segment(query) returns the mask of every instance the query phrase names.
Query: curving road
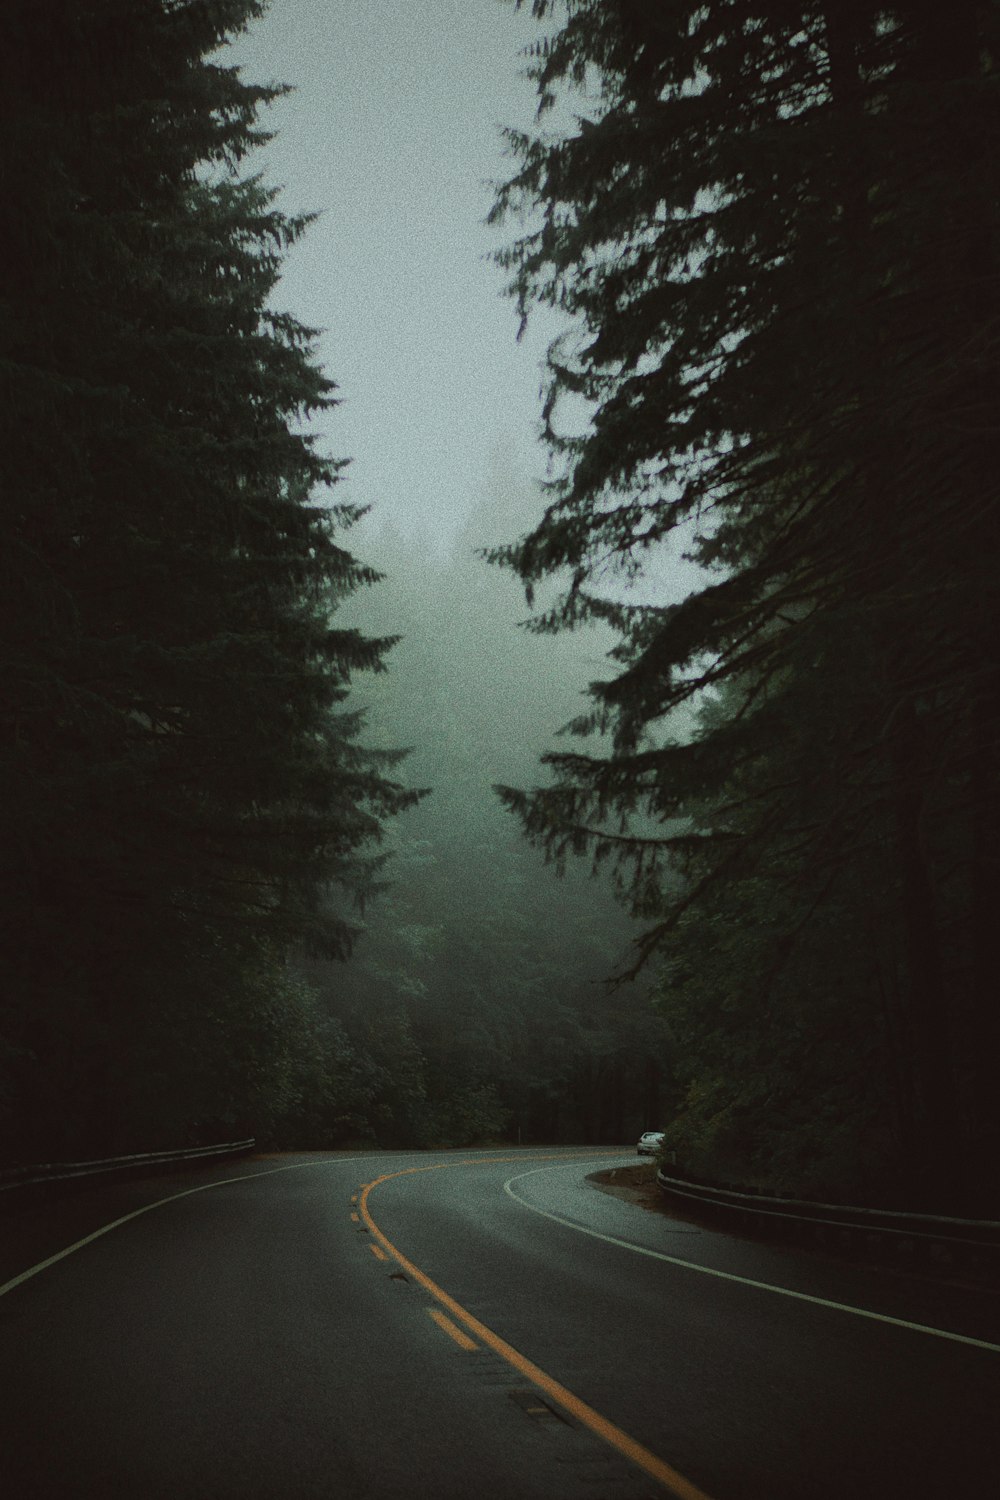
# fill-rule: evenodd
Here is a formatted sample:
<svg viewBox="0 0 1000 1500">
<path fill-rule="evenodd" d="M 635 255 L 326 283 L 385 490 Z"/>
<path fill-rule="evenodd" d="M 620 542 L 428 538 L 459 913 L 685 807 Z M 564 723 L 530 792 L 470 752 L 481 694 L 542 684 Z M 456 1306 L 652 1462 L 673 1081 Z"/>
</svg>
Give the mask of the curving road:
<svg viewBox="0 0 1000 1500">
<path fill-rule="evenodd" d="M 311 1500 L 315 1497 L 473 1500 L 629 1500 L 673 1494 L 688 1500 L 852 1500 L 992 1495 L 1000 1479 L 1000 1296 L 781 1248 L 769 1248 L 641 1209 L 595 1190 L 586 1177 L 624 1154 L 579 1150 L 278 1158 L 87 1191 L 60 1204 L 18 1212 L 0 1225 L 0 1485 L 12 1497 L 134 1497 L 138 1500 Z"/>
</svg>

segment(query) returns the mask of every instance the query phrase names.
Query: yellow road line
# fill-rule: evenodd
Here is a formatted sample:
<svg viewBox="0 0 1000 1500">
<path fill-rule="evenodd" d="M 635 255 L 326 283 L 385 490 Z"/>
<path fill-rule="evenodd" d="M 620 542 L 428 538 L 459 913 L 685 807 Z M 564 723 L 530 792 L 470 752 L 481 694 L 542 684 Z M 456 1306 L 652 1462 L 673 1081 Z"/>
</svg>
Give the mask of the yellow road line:
<svg viewBox="0 0 1000 1500">
<path fill-rule="evenodd" d="M 474 1335 L 592 1432 L 661 1484 L 679 1500 L 709 1500 L 708 1496 L 668 1464 L 564 1387 L 477 1319 L 405 1256 L 383 1233 L 373 1219 L 368 1204 L 369 1195 L 379 1185 L 402 1176 L 453 1167 L 484 1164 L 481 1158 L 466 1161 L 441 1163 L 428 1167 L 411 1168 L 379 1177 L 364 1187 L 360 1196 L 360 1209 L 367 1227 L 399 1265 Z"/>
<path fill-rule="evenodd" d="M 428 1312 L 430 1316 L 463 1350 L 473 1351 L 479 1346 L 470 1338 L 442 1311 L 438 1308 L 429 1308 Z"/>
<path fill-rule="evenodd" d="M 350 1216 L 352 1221 L 356 1223 L 360 1222 L 360 1215 L 356 1212 L 352 1212 Z"/>
<path fill-rule="evenodd" d="M 369 1244 L 369 1248 L 376 1258 L 384 1262 L 388 1260 L 388 1257 L 378 1245 L 373 1244 Z"/>
</svg>

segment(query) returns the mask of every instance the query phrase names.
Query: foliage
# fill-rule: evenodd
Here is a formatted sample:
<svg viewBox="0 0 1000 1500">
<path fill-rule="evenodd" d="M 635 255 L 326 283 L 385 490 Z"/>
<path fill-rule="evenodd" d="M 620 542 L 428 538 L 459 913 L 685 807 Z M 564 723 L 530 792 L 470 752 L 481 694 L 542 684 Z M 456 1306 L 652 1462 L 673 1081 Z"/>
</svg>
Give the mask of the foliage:
<svg viewBox="0 0 1000 1500">
<path fill-rule="evenodd" d="M 413 799 L 388 777 L 396 756 L 359 745 L 359 716 L 344 703 L 353 674 L 378 669 L 389 641 L 334 626 L 330 617 L 352 591 L 376 578 L 341 545 L 354 513 L 319 496 L 337 480 L 341 464 L 321 455 L 305 423 L 335 406 L 334 388 L 311 354 L 313 334 L 271 303 L 284 253 L 304 229 L 242 165 L 264 136 L 255 116 L 277 91 L 248 85 L 218 59 L 218 47 L 263 10 L 257 0 L 14 0 L 5 9 L 2 72 L 5 279 L 0 298 L 4 473 L 1 640 L 5 693 L 0 731 L 0 917 L 5 968 L 2 1030 L 14 1059 L 7 1088 L 8 1150 L 26 1152 L 137 1145 L 170 1127 L 226 1129 L 285 1109 L 288 1034 L 299 1001 L 277 981 L 290 944 L 346 955 L 357 926 L 350 907 L 375 874 L 371 848 L 386 818 Z"/>
<path fill-rule="evenodd" d="M 387 835 L 393 881 L 365 910 L 366 932 L 346 970 L 313 960 L 303 967 L 309 982 L 360 1054 L 368 1055 L 405 1017 L 413 1047 L 397 1051 L 367 1118 L 381 1144 L 438 1145 L 496 1141 L 627 1140 L 658 1123 L 666 1048 L 664 1024 L 651 1012 L 644 992 L 609 995 L 602 982 L 627 951 L 633 925 L 616 906 L 606 885 L 572 869 L 560 881 L 518 837 L 491 790 L 498 776 L 528 773 L 534 755 L 570 715 L 606 640 L 598 633 L 580 653 L 579 644 L 539 639 L 514 628 L 521 606 L 515 585 L 471 556 L 473 535 L 498 531 L 516 498 L 516 483 L 506 478 L 492 489 L 449 555 L 391 535 L 372 544 L 386 581 L 370 604 L 383 628 L 403 631 L 389 671 L 361 687 L 373 733 L 412 744 L 411 776 L 433 786 L 433 795 L 397 819 Z"/>
<path fill-rule="evenodd" d="M 736 1109 L 776 995 L 770 979 L 797 951 L 809 991 L 829 993 L 845 1052 L 814 1105 L 858 1090 L 857 1042 L 870 1039 L 895 1102 L 899 1168 L 938 1199 L 971 1203 L 1000 1131 L 987 1091 L 999 1054 L 988 913 L 997 905 L 999 691 L 994 399 L 998 373 L 996 298 L 996 9 L 968 2 L 946 13 L 921 1 L 648 6 L 633 0 L 534 0 L 533 13 L 564 18 L 533 59 L 543 120 L 562 92 L 585 85 L 585 112 L 564 132 L 509 137 L 520 167 L 499 192 L 495 218 L 519 214 L 526 229 L 503 255 L 523 316 L 535 302 L 566 310 L 573 328 L 550 352 L 544 425 L 558 466 L 544 520 L 516 544 L 493 552 L 529 586 L 566 569 L 569 585 L 535 623 L 545 632 L 600 618 L 619 629 L 618 676 L 591 689 L 595 707 L 576 727 L 610 729 L 612 753 L 548 755 L 557 783 L 532 793 L 504 790 L 529 836 L 557 855 L 584 851 L 619 863 L 641 910 L 653 907 L 666 870 L 683 873 L 682 891 L 660 893 L 661 918 L 640 943 L 636 962 L 708 942 L 712 917 L 775 915 L 724 956 L 706 954 L 723 1006 L 747 995 L 747 1047 L 725 1058 L 733 1027 L 715 1028 L 717 1089 Z M 625 601 L 619 584 L 670 544 L 686 546 L 707 580 L 680 605 Z M 815 1062 L 825 1022 L 789 1009 L 790 990 L 777 1014 L 791 1057 Z M 669 713 L 721 688 L 724 707 L 689 740 L 670 739 Z M 868 945 L 839 1000 L 822 982 L 826 957 L 837 943 Z M 758 1128 L 780 1102 L 771 1080 L 751 1110 Z M 880 978 L 895 1007 L 892 1026 L 877 1021 Z M 799 1081 L 798 1117 L 809 1101 L 808 1068 Z M 759 981 L 747 993 L 746 944 Z"/>
</svg>

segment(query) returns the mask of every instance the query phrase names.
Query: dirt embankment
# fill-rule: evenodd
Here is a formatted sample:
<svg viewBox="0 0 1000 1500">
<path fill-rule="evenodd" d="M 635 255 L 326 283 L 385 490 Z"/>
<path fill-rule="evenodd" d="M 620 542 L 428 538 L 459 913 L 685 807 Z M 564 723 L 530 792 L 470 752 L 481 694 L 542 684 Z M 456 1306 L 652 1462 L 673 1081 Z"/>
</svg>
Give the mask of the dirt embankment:
<svg viewBox="0 0 1000 1500">
<path fill-rule="evenodd" d="M 655 1180 L 656 1162 L 648 1161 L 637 1164 L 613 1168 L 590 1174 L 587 1179 L 600 1190 L 650 1211 L 662 1213 L 667 1213 L 666 1201 Z"/>
</svg>

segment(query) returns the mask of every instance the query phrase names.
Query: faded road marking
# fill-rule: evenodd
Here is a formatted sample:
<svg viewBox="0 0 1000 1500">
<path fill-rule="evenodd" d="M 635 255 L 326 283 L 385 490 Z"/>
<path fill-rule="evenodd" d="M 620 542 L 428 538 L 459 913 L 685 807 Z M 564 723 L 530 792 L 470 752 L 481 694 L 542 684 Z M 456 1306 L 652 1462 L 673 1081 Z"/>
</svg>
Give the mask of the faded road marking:
<svg viewBox="0 0 1000 1500">
<path fill-rule="evenodd" d="M 429 1308 L 427 1310 L 430 1316 L 440 1328 L 450 1336 L 464 1351 L 475 1351 L 479 1346 L 439 1308 Z"/>
</svg>

